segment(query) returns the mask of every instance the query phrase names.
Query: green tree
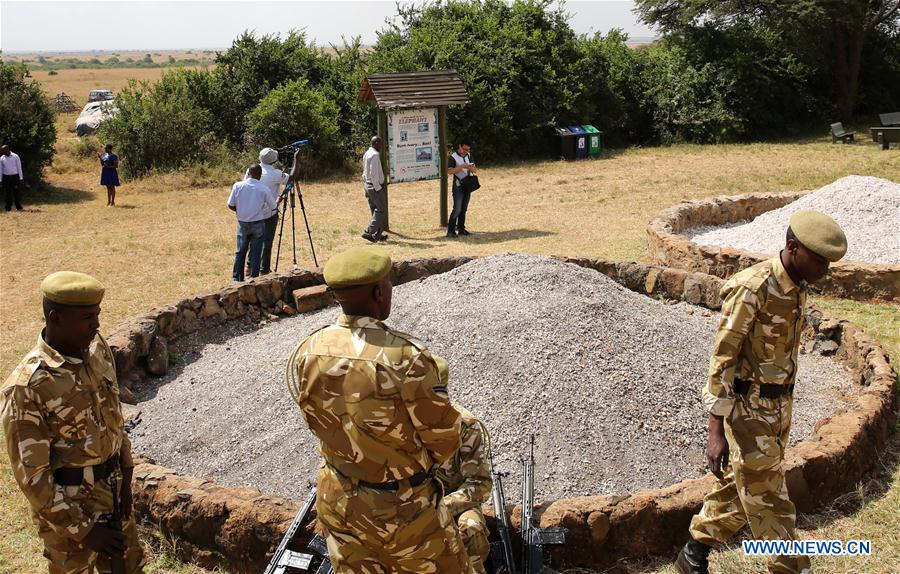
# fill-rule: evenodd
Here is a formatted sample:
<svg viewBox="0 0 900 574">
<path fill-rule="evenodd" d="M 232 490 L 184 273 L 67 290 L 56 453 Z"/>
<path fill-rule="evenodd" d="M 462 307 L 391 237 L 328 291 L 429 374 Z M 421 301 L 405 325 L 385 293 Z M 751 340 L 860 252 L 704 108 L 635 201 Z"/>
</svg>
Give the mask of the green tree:
<svg viewBox="0 0 900 574">
<path fill-rule="evenodd" d="M 204 91 L 208 92 L 207 76 L 193 71 L 177 70 L 166 72 L 157 83 L 132 81 L 116 95 L 118 113 L 100 125 L 99 133 L 102 140 L 113 144 L 122 160 L 123 174 L 127 177 L 141 176 L 153 170 L 165 171 L 207 159 L 219 144 L 211 132 L 214 123 L 211 113 L 201 105 Z"/>
<path fill-rule="evenodd" d="M 749 25 L 776 31 L 782 41 L 781 49 L 830 72 L 835 92 L 835 103 L 842 121 L 850 122 L 856 107 L 865 45 L 874 37 L 897 37 L 897 30 L 900 25 L 900 0 L 637 0 L 637 10 L 644 21 L 657 26 L 666 33 L 678 35 L 703 26 L 725 29 L 738 25 Z"/>
<path fill-rule="evenodd" d="M 292 141 L 301 136 L 310 140 L 311 144 L 304 160 L 307 171 L 312 173 L 339 166 L 345 158 L 340 142 L 339 107 L 328 95 L 313 87 L 306 79 L 297 79 L 271 90 L 247 116 L 248 144 L 255 147 L 274 146 Z"/>
<path fill-rule="evenodd" d="M 277 35 L 256 36 L 249 32 L 244 32 L 227 51 L 217 54 L 214 75 L 215 97 L 213 111 L 220 125 L 221 135 L 233 143 L 241 145 L 246 127 L 245 117 L 272 89 L 296 79 L 306 79 L 317 85 L 322 79 L 319 60 L 321 56 L 315 47 L 307 45 L 305 35 L 292 30 L 284 39 Z"/>
<path fill-rule="evenodd" d="M 583 123 L 593 116 L 594 104 L 587 95 L 597 78 L 579 77 L 575 72 L 580 56 L 580 41 L 569 25 L 567 13 L 549 0 L 519 0 L 510 4 L 501 0 L 485 0 L 477 2 L 450 1 L 445 3 L 398 5 L 398 18 L 379 34 L 378 42 L 369 57 L 370 72 L 388 72 L 456 69 L 467 86 L 470 102 L 465 106 L 454 106 L 449 109 L 449 127 L 452 139 L 462 136 L 474 137 L 478 157 L 489 158 L 530 155 L 546 152 L 549 127 L 556 124 Z"/>
<path fill-rule="evenodd" d="M 359 36 L 349 41 L 345 40 L 342 45 L 331 45 L 332 53 L 318 60 L 321 79 L 316 88 L 339 106 L 340 145 L 345 158 L 352 158 L 368 146 L 369 140 L 376 130 L 376 111 L 374 106 L 358 103 L 359 90 L 366 73 L 366 57 Z"/>
<path fill-rule="evenodd" d="M 33 186 L 41 182 L 44 170 L 52 161 L 56 136 L 55 117 L 52 106 L 38 83 L 30 78 L 25 65 L 5 63 L 0 58 L 0 142 L 8 145 L 21 157 L 26 185 Z"/>
</svg>

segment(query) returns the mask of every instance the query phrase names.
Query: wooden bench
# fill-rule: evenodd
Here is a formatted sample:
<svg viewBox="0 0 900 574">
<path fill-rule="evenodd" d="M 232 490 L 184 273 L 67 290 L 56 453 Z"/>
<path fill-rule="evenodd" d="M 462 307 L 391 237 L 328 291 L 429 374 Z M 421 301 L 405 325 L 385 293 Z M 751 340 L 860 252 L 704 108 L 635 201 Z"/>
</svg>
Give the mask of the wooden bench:
<svg viewBox="0 0 900 574">
<path fill-rule="evenodd" d="M 882 150 L 888 150 L 890 143 L 900 143 L 900 126 L 894 127 L 874 127 L 870 128 L 871 134 L 874 141 L 881 144 Z"/>
<path fill-rule="evenodd" d="M 843 143 L 854 142 L 854 137 L 855 131 L 846 131 L 841 122 L 830 124 L 832 136 L 832 143 L 839 141 Z"/>
<path fill-rule="evenodd" d="M 887 127 L 896 126 L 900 126 L 900 112 L 892 112 L 894 113 L 879 114 L 879 118 L 881 125 Z"/>
</svg>

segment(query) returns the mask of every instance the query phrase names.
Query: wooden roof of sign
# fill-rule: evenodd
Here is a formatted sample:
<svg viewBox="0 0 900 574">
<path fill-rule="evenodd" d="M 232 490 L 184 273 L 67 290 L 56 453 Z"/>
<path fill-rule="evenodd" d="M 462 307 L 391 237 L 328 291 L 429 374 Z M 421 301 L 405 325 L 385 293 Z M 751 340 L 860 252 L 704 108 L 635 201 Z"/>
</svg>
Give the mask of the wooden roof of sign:
<svg viewBox="0 0 900 574">
<path fill-rule="evenodd" d="M 443 70 L 438 71 L 368 74 L 363 81 L 358 98 L 359 103 L 374 101 L 379 109 L 396 108 L 429 107 L 454 104 L 464 104 L 470 102 L 465 87 L 456 70 Z"/>
</svg>

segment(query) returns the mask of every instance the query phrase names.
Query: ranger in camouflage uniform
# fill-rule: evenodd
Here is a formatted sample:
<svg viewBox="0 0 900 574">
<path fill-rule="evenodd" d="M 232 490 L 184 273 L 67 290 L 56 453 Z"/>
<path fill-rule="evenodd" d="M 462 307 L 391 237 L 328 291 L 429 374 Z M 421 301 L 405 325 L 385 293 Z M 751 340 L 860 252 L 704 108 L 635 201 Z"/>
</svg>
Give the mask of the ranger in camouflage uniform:
<svg viewBox="0 0 900 574">
<path fill-rule="evenodd" d="M 749 523 L 753 538 L 763 540 L 796 540 L 795 507 L 789 498 L 782 464 L 791 426 L 792 394 L 796 376 L 798 347 L 805 320 L 804 313 L 808 283 L 824 278 L 831 262 L 839 260 L 846 251 L 846 236 L 828 215 L 812 211 L 799 211 L 791 218 L 785 247 L 779 255 L 736 274 L 722 288 L 722 316 L 714 345 L 707 383 L 703 391 L 703 400 L 709 412 L 709 435 L 707 453 L 709 467 L 719 480 L 717 487 L 705 497 L 703 508 L 692 520 L 690 528 L 691 539 L 677 556 L 676 565 L 683 574 L 700 574 L 708 572 L 708 555 L 712 546 L 725 541 Z M 769 571 L 780 573 L 808 573 L 812 570 L 807 556 L 777 556 L 770 560 Z"/>
<path fill-rule="evenodd" d="M 456 409 L 461 413 L 461 445 L 459 451 L 452 457 L 436 468 L 435 477 L 439 480 L 444 492 L 443 502 L 456 521 L 466 549 L 472 569 L 478 574 L 486 574 L 484 563 L 490 551 L 489 534 L 481 507 L 490 497 L 493 485 L 486 454 L 482 424 L 472 413 L 460 406 L 455 404 Z M 435 355 L 441 381 L 444 385 L 448 385 L 449 373 L 449 366 L 443 358 Z"/>
<path fill-rule="evenodd" d="M 126 573 L 140 572 L 142 556 L 132 513 L 131 479 L 133 467 L 130 443 L 124 431 L 114 360 L 110 349 L 98 332 L 103 286 L 89 275 L 59 271 L 42 282 L 46 325 L 35 346 L 18 365 L 0 390 L 0 413 L 12 471 L 31 507 L 33 520 L 44 543 L 44 552 L 51 574 L 74 574 L 94 571 L 110 572 L 110 555 L 124 555 Z M 113 496 L 117 498 L 124 524 L 123 530 L 110 528 L 102 516 L 114 511 Z M 109 475 L 118 479 L 119 491 L 114 494 Z"/>
<path fill-rule="evenodd" d="M 327 537 L 328 551 L 336 571 L 341 574 L 429 573 L 456 574 L 470 572 L 464 545 L 431 475 L 433 466 L 451 457 L 460 445 L 460 414 L 449 402 L 446 386 L 440 383 L 434 359 L 421 343 L 382 324 L 389 314 L 391 302 L 390 257 L 377 247 L 351 249 L 330 259 L 324 269 L 325 280 L 344 310 L 337 323 L 313 333 L 294 350 L 287 365 L 287 383 L 311 431 L 319 438 L 324 464 L 319 476 L 316 506 L 319 524 Z"/>
</svg>

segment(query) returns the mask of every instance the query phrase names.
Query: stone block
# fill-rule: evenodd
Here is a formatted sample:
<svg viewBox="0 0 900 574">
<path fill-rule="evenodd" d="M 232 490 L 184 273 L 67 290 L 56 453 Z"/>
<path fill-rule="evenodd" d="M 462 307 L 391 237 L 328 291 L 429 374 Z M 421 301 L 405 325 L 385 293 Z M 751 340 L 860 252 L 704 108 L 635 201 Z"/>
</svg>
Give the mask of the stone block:
<svg viewBox="0 0 900 574">
<path fill-rule="evenodd" d="M 321 309 L 335 303 L 333 295 L 328 289 L 326 285 L 315 286 L 298 289 L 293 292 L 296 310 L 300 313 L 305 313 Z"/>
<path fill-rule="evenodd" d="M 147 356 L 147 369 L 151 374 L 159 376 L 166 374 L 168 370 L 168 361 L 169 357 L 166 337 L 157 335 L 151 344 L 150 351 Z"/>
<path fill-rule="evenodd" d="M 155 319 L 158 325 L 159 334 L 167 337 L 177 333 L 178 328 L 177 317 L 178 310 L 176 306 L 170 305 L 157 310 Z"/>
<path fill-rule="evenodd" d="M 661 269 L 656 285 L 656 288 L 653 294 L 661 295 L 668 299 L 681 300 L 683 296 L 684 288 L 684 284 L 687 273 L 683 271 L 669 267 Z"/>
<path fill-rule="evenodd" d="M 202 305 L 198 315 L 201 318 L 217 317 L 221 319 L 226 319 L 227 314 L 220 304 L 217 295 L 209 295 L 205 297 L 204 296 Z"/>
<path fill-rule="evenodd" d="M 239 317 L 242 313 L 239 312 L 240 297 L 237 286 L 229 286 L 219 292 L 218 299 L 220 305 L 224 310 L 228 318 L 232 318 Z"/>
<path fill-rule="evenodd" d="M 703 305 L 704 299 L 702 276 L 694 273 L 686 275 L 683 286 L 683 300 L 688 303 L 695 305 Z"/>
<path fill-rule="evenodd" d="M 257 290 L 256 285 L 252 283 L 245 283 L 237 287 L 240 301 L 246 304 L 254 304 L 258 303 Z"/>
</svg>

